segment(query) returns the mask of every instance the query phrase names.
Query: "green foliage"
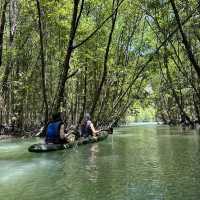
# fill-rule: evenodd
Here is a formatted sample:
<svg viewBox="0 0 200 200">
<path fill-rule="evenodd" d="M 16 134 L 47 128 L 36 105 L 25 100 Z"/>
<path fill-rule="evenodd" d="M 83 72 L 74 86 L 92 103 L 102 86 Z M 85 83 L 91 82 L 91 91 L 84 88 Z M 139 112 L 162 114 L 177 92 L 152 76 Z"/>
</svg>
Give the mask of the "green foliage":
<svg viewBox="0 0 200 200">
<path fill-rule="evenodd" d="M 154 122 L 156 121 L 155 117 L 155 113 L 156 111 L 154 107 L 149 106 L 145 108 L 139 107 L 135 108 L 135 113 L 134 110 L 131 116 L 130 114 L 127 118 L 127 120 L 130 124 L 130 122 Z"/>
<path fill-rule="evenodd" d="M 176 27 L 176 20 L 172 9 L 168 1 L 149 0 L 135 1 L 125 0 L 119 8 L 107 62 L 108 68 L 103 88 L 96 108 L 95 119 L 100 124 L 111 123 L 126 119 L 137 121 L 144 121 L 155 120 L 155 117 L 162 120 L 178 119 L 184 109 L 191 118 L 198 118 L 198 111 L 200 103 L 199 94 L 199 81 L 196 73 L 189 61 L 180 36 L 177 31 L 155 55 L 156 49 Z M 11 115 L 22 108 L 22 115 L 33 121 L 43 119 L 44 105 L 42 98 L 41 77 L 40 40 L 36 2 L 31 0 L 22 0 L 17 3 L 16 12 L 13 12 L 16 18 L 14 40 L 10 45 L 10 19 L 7 11 L 6 17 L 7 21 L 5 31 L 3 47 L 3 63 L 0 69 L 0 81 L 4 81 L 6 65 L 11 69 L 8 78 L 9 89 L 5 98 L 5 112 Z M 70 59 L 69 75 L 77 70 L 79 71 L 67 81 L 64 94 L 63 110 L 69 123 L 77 123 L 82 110 L 89 112 L 97 90 L 102 78 L 108 39 L 111 28 L 111 17 L 90 39 L 78 48 L 74 50 Z M 64 0 L 57 1 L 49 0 L 41 0 L 41 17 L 43 28 L 45 62 L 46 66 L 45 72 L 48 101 L 50 111 L 57 93 L 60 76 L 63 72 L 61 69 L 65 60 L 70 33 L 74 1 Z M 75 45 L 89 36 L 112 12 L 112 1 L 89 0 L 84 3 L 83 10 L 73 43 Z M 193 16 L 183 27 L 192 46 L 195 57 L 199 59 L 199 14 L 194 12 Z M 188 1 L 176 1 L 177 6 L 180 10 L 180 17 L 183 22 L 196 6 L 196 2 L 192 0 L 188 6 Z M 145 64 L 152 57 L 151 63 Z M 144 65 L 144 70 L 138 74 Z M 179 99 L 174 97 L 174 92 Z M 81 10 L 79 5 L 78 12 Z"/>
</svg>

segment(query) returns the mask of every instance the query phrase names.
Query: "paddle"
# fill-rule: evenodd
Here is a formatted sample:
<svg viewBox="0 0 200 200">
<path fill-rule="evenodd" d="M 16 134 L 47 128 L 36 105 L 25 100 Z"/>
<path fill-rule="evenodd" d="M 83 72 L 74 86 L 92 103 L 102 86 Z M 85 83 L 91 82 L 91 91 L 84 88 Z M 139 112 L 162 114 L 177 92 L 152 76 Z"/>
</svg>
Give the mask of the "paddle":
<svg viewBox="0 0 200 200">
<path fill-rule="evenodd" d="M 111 127 L 108 128 L 99 130 L 101 131 L 99 132 L 103 131 L 107 131 L 109 135 L 110 134 L 113 134 L 113 128 Z"/>
<path fill-rule="evenodd" d="M 40 137 L 41 135 L 42 134 L 43 134 L 45 130 L 45 126 L 42 126 L 37 133 L 34 134 L 35 137 Z"/>
</svg>

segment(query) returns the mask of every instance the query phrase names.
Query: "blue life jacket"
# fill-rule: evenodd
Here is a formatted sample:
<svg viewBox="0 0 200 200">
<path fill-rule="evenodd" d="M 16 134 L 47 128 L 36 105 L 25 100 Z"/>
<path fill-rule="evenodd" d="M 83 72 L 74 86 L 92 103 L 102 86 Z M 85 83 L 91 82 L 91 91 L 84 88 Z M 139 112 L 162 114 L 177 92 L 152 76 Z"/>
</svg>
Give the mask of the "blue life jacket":
<svg viewBox="0 0 200 200">
<path fill-rule="evenodd" d="M 88 121 L 86 121 L 83 125 L 82 123 L 81 130 L 81 136 L 85 138 L 89 136 L 90 135 L 92 135 L 92 131 L 89 125 L 88 126 Z"/>
<path fill-rule="evenodd" d="M 62 121 L 55 121 L 57 122 L 53 122 L 49 123 L 48 128 L 47 126 L 46 136 L 46 140 L 45 138 L 46 143 L 61 143 L 65 142 L 60 138 L 60 128 L 63 123 Z"/>
</svg>

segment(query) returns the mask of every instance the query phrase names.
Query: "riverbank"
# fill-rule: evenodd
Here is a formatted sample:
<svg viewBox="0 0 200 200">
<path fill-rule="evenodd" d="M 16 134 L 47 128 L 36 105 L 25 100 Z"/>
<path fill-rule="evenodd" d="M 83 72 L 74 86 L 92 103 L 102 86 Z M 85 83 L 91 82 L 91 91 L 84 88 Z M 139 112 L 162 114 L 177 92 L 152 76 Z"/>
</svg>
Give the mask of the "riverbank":
<svg viewBox="0 0 200 200">
<path fill-rule="evenodd" d="M 23 138 L 21 139 L 26 138 L 30 138 L 36 136 L 39 131 L 39 129 L 35 129 L 31 131 L 20 130 L 22 131 L 8 132 L 4 132 L 0 134 L 0 140 L 2 140 L 12 138 Z"/>
<path fill-rule="evenodd" d="M 13 139 L 16 138 L 20 138 L 24 139 L 25 138 L 30 138 L 34 136 L 31 134 L 22 134 L 18 135 L 14 134 L 16 135 L 10 135 L 12 134 L 7 135 L 3 134 L 5 135 L 0 135 L 0 140 L 3 140 L 13 138 Z"/>
</svg>

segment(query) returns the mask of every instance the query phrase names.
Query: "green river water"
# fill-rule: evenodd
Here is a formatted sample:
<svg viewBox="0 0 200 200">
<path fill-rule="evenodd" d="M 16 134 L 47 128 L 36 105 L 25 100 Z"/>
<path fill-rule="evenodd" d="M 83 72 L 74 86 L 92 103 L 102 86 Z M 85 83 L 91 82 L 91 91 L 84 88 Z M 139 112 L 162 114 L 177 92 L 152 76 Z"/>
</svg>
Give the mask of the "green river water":
<svg viewBox="0 0 200 200">
<path fill-rule="evenodd" d="M 200 200 L 200 137 L 198 133 L 194 131 L 187 131 L 183 132 L 179 129 L 160 125 L 136 125 L 115 129 L 114 135 L 101 142 L 82 146 L 69 150 L 45 153 L 30 153 L 26 150 L 31 144 L 39 142 L 39 139 L 35 139 L 19 141 L 15 139 L 0 141 L 0 200 L 103 200 Z"/>
</svg>

